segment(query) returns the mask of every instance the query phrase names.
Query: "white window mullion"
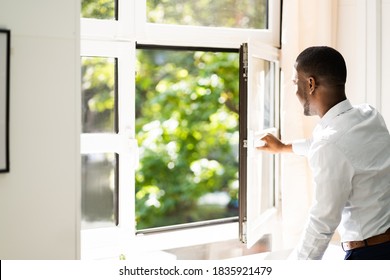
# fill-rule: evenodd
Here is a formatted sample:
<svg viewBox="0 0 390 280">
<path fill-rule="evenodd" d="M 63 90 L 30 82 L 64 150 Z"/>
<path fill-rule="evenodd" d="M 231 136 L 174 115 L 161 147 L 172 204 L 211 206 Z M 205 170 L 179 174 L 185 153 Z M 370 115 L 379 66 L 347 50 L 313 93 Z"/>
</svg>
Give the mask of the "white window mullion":
<svg viewBox="0 0 390 280">
<path fill-rule="evenodd" d="M 120 153 L 122 144 L 122 138 L 116 134 L 91 133 L 86 133 L 81 135 L 81 153 L 85 154 L 94 153 Z"/>
<path fill-rule="evenodd" d="M 131 15 L 134 11 L 135 2 L 139 1 L 125 0 L 118 0 L 118 4 L 119 8 L 118 13 L 118 20 L 116 20 L 81 18 L 80 31 L 81 38 L 86 38 L 94 40 L 123 41 L 127 41 L 134 37 L 135 28 L 134 21 L 134 17 Z"/>
<path fill-rule="evenodd" d="M 119 6 L 118 15 L 118 25 L 117 38 L 119 39 L 130 40 L 135 37 L 134 36 L 135 28 L 135 24 L 134 18 L 135 10 L 134 10 L 136 3 L 140 0 L 118 0 L 118 8 Z"/>
<path fill-rule="evenodd" d="M 135 42 L 122 42 L 117 44 L 116 50 L 118 59 L 118 107 L 119 129 L 119 134 L 126 134 L 127 138 L 135 139 L 135 68 Z"/>
<path fill-rule="evenodd" d="M 269 24 L 267 32 L 269 33 L 269 38 L 266 39 L 268 39 L 270 44 L 274 47 L 280 47 L 281 43 L 280 41 L 281 27 L 281 2 L 283 1 L 274 1 L 270 0 L 272 1 L 268 1 L 269 9 Z"/>
<path fill-rule="evenodd" d="M 121 229 L 130 230 L 130 233 L 135 234 L 135 195 L 134 191 L 135 181 L 135 169 L 138 164 L 138 146 L 135 137 L 135 43 L 121 42 L 118 51 L 118 110 L 119 134 L 123 140 L 124 145 L 119 158 L 119 225 Z"/>
</svg>

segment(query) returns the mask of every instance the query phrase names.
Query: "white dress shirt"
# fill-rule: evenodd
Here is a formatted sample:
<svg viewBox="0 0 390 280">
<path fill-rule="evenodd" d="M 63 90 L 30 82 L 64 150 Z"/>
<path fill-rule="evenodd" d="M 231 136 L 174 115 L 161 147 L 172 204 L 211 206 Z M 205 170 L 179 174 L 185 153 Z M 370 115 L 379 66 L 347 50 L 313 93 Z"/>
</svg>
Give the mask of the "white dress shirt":
<svg viewBox="0 0 390 280">
<path fill-rule="evenodd" d="M 346 100 L 334 106 L 324 115 L 319 123 L 315 128 L 311 139 L 293 142 L 293 151 L 298 154 L 307 156 L 313 175 L 315 191 L 313 204 L 310 213 L 309 219 L 299 246 L 296 251 L 298 259 L 321 259 L 337 227 L 341 237 L 341 241 L 354 241 L 363 240 L 372 236 L 383 233 L 390 227 L 390 136 L 382 116 L 373 108 L 368 105 L 353 106 Z"/>
</svg>

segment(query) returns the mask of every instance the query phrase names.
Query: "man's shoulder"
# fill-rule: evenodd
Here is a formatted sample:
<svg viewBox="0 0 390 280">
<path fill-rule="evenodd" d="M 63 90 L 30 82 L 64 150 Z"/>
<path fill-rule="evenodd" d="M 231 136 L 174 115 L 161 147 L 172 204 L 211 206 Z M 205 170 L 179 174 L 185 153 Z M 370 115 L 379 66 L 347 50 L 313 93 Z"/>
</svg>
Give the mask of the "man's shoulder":
<svg viewBox="0 0 390 280">
<path fill-rule="evenodd" d="M 360 103 L 362 104 L 353 105 L 353 111 L 361 113 L 363 115 L 376 114 L 378 113 L 377 109 L 370 105 L 371 104 L 365 103 Z"/>
</svg>

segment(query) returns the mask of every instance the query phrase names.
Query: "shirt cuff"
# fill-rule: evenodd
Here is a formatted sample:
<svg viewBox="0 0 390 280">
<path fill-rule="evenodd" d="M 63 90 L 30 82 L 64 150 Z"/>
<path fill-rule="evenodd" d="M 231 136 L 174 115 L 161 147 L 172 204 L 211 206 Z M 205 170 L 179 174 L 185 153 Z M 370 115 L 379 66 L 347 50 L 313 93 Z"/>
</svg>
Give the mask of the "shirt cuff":
<svg viewBox="0 0 390 280">
<path fill-rule="evenodd" d="M 312 139 L 303 139 L 299 140 L 296 140 L 292 142 L 292 149 L 295 154 L 303 156 L 307 156 L 312 141 L 310 140 Z"/>
</svg>

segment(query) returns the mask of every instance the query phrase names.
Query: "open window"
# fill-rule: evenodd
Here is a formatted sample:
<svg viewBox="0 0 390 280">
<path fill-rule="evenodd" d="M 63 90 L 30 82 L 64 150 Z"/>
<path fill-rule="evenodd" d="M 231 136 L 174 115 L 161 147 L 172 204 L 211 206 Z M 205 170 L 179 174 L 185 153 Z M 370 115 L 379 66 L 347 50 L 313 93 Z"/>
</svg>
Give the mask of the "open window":
<svg viewBox="0 0 390 280">
<path fill-rule="evenodd" d="M 246 43 L 241 46 L 240 51 L 233 49 L 199 48 L 147 45 L 137 45 L 137 86 L 136 118 L 137 136 L 140 147 L 140 166 L 136 173 L 136 207 L 137 229 L 139 233 L 145 233 L 186 228 L 224 222 L 237 222 L 237 208 L 240 208 L 239 225 L 240 239 L 250 247 L 270 230 L 269 223 L 275 215 L 275 160 L 274 156 L 257 151 L 258 140 L 264 132 L 278 133 L 276 115 L 278 70 L 276 57 L 269 56 L 261 47 Z"/>
<path fill-rule="evenodd" d="M 276 212 L 275 203 L 276 190 L 275 179 L 276 175 L 275 164 L 275 156 L 258 151 L 255 146 L 261 145 L 258 140 L 265 132 L 277 133 L 277 118 L 276 114 L 278 74 L 277 60 L 265 55 L 261 48 L 253 44 L 244 43 L 240 49 L 240 111 L 245 113 L 240 114 L 240 204 L 239 230 L 240 240 L 245 243 L 250 247 L 263 235 L 271 231 L 270 224 Z"/>
<path fill-rule="evenodd" d="M 239 243 L 238 232 L 242 241 L 250 246 L 267 231 L 266 222 L 272 220 L 275 207 L 275 158 L 261 153 L 254 148 L 256 136 L 263 130 L 278 127 L 278 48 L 280 44 L 280 15 L 281 1 L 244 1 L 239 5 L 234 1 L 191 1 L 107 0 L 107 9 L 97 1 L 83 0 L 81 24 L 81 46 L 84 106 L 83 131 L 81 137 L 81 148 L 83 173 L 82 258 L 99 258 L 116 257 L 127 250 L 134 252 L 169 249 L 229 240 Z M 196 85 L 195 89 L 187 86 L 192 83 Z M 162 213 L 169 214 L 162 220 Z M 180 8 L 186 10 L 186 14 L 180 12 Z"/>
</svg>

